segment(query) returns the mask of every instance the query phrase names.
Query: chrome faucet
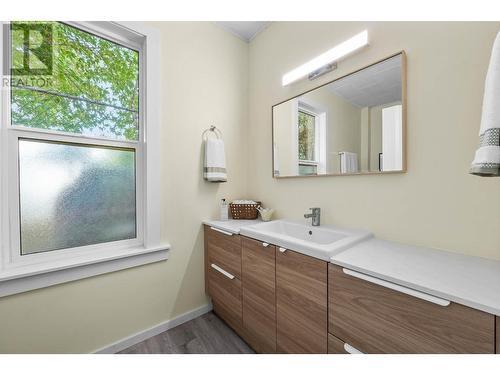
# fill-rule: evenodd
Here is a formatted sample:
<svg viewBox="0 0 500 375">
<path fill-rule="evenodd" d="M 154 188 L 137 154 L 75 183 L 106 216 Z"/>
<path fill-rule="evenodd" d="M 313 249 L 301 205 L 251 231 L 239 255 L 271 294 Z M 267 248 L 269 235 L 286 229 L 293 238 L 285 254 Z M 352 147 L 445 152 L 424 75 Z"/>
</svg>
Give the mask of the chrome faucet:
<svg viewBox="0 0 500 375">
<path fill-rule="evenodd" d="M 321 209 L 317 207 L 313 208 L 311 208 L 309 209 L 313 212 L 309 214 L 304 214 L 304 218 L 312 218 L 312 226 L 320 226 L 320 217 Z"/>
</svg>

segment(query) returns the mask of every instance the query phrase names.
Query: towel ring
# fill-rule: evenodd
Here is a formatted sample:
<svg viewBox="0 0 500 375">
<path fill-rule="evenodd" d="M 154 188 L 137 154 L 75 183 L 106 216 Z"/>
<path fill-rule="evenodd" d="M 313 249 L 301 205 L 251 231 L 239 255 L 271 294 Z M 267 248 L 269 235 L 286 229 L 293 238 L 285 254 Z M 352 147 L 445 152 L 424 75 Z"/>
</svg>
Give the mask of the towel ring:
<svg viewBox="0 0 500 375">
<path fill-rule="evenodd" d="M 206 139 L 206 137 L 205 137 L 208 132 L 212 132 L 216 135 L 217 139 L 221 139 L 222 138 L 222 134 L 221 132 L 217 127 L 212 125 L 210 128 L 203 131 L 202 136 L 203 139 Z"/>
</svg>

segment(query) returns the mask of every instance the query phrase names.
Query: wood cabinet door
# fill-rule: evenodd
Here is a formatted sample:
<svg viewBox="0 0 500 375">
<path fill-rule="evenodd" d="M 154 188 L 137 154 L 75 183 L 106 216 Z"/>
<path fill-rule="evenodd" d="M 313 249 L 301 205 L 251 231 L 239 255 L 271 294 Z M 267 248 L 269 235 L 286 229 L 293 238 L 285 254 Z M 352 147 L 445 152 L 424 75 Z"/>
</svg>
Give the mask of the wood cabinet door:
<svg viewBox="0 0 500 375">
<path fill-rule="evenodd" d="M 256 351 L 260 353 L 276 353 L 276 309 L 275 286 L 275 246 L 271 245 L 255 240 L 243 237 L 242 240 L 242 282 L 243 304 L 243 320 L 244 338 L 252 347 Z"/>
<path fill-rule="evenodd" d="M 282 252 L 279 248 L 276 253 L 276 283 L 277 305 L 277 350 L 281 353 L 327 353 L 327 271 L 328 273 L 327 262 L 289 250 Z"/>
<path fill-rule="evenodd" d="M 494 316 L 487 313 L 454 303 L 443 306 L 397 291 L 393 290 L 345 273 L 342 267 L 329 264 L 329 332 L 364 353 L 427 353 L 431 354 L 448 353 L 494 353 Z"/>
<path fill-rule="evenodd" d="M 235 277 L 231 279 L 216 269 L 210 267 L 209 272 L 209 293 L 212 299 L 213 307 L 215 312 L 219 316 L 238 333 L 242 333 L 242 308 L 241 281 Z"/>
<path fill-rule="evenodd" d="M 328 334 L 328 354 L 348 354 L 344 347 L 344 342 L 331 334 Z"/>
<path fill-rule="evenodd" d="M 500 317 L 498 316 L 496 316 L 496 354 L 500 354 Z"/>
<path fill-rule="evenodd" d="M 328 354 L 365 354 L 341 340 L 333 335 L 329 333 L 328 336 Z"/>
</svg>

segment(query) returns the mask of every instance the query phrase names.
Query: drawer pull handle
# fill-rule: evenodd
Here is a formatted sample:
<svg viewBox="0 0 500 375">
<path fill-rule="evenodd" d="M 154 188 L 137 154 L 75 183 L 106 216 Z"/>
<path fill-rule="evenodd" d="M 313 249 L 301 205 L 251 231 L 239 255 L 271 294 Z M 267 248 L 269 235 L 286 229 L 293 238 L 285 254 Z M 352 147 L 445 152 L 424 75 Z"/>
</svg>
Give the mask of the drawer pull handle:
<svg viewBox="0 0 500 375">
<path fill-rule="evenodd" d="M 262 245 L 264 247 L 268 247 L 269 245 L 269 243 L 263 242 Z"/>
<path fill-rule="evenodd" d="M 364 353 L 355 348 L 350 345 L 346 343 L 344 343 L 344 349 L 347 353 L 352 354 L 364 354 Z"/>
<path fill-rule="evenodd" d="M 288 250 L 286 248 L 280 247 L 279 246 L 279 251 L 282 253 L 286 252 Z"/>
<path fill-rule="evenodd" d="M 213 227 L 209 227 L 213 230 L 219 232 L 228 236 L 232 236 L 233 234 L 233 233 L 220 229 Z"/>
<path fill-rule="evenodd" d="M 450 301 L 437 297 L 428 294 L 409 288 L 396 284 L 377 278 L 355 271 L 349 269 L 343 268 L 343 272 L 348 275 L 382 286 L 426 301 L 445 307 L 450 305 Z"/>
<path fill-rule="evenodd" d="M 235 278 L 235 276 L 231 274 L 215 264 L 213 264 L 212 262 L 211 267 L 219 272 L 231 280 Z"/>
</svg>

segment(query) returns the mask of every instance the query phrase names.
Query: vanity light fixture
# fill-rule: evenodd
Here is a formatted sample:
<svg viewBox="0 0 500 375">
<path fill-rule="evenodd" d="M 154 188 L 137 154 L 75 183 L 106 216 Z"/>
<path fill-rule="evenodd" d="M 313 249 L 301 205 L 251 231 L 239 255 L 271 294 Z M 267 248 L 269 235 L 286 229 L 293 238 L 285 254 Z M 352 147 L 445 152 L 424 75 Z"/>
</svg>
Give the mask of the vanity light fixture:
<svg viewBox="0 0 500 375">
<path fill-rule="evenodd" d="M 320 55 L 298 67 L 282 76 L 282 85 L 286 86 L 308 75 L 310 79 L 316 78 L 336 68 L 337 66 L 336 62 L 342 58 L 368 44 L 368 31 L 366 30 L 358 34 Z"/>
</svg>

